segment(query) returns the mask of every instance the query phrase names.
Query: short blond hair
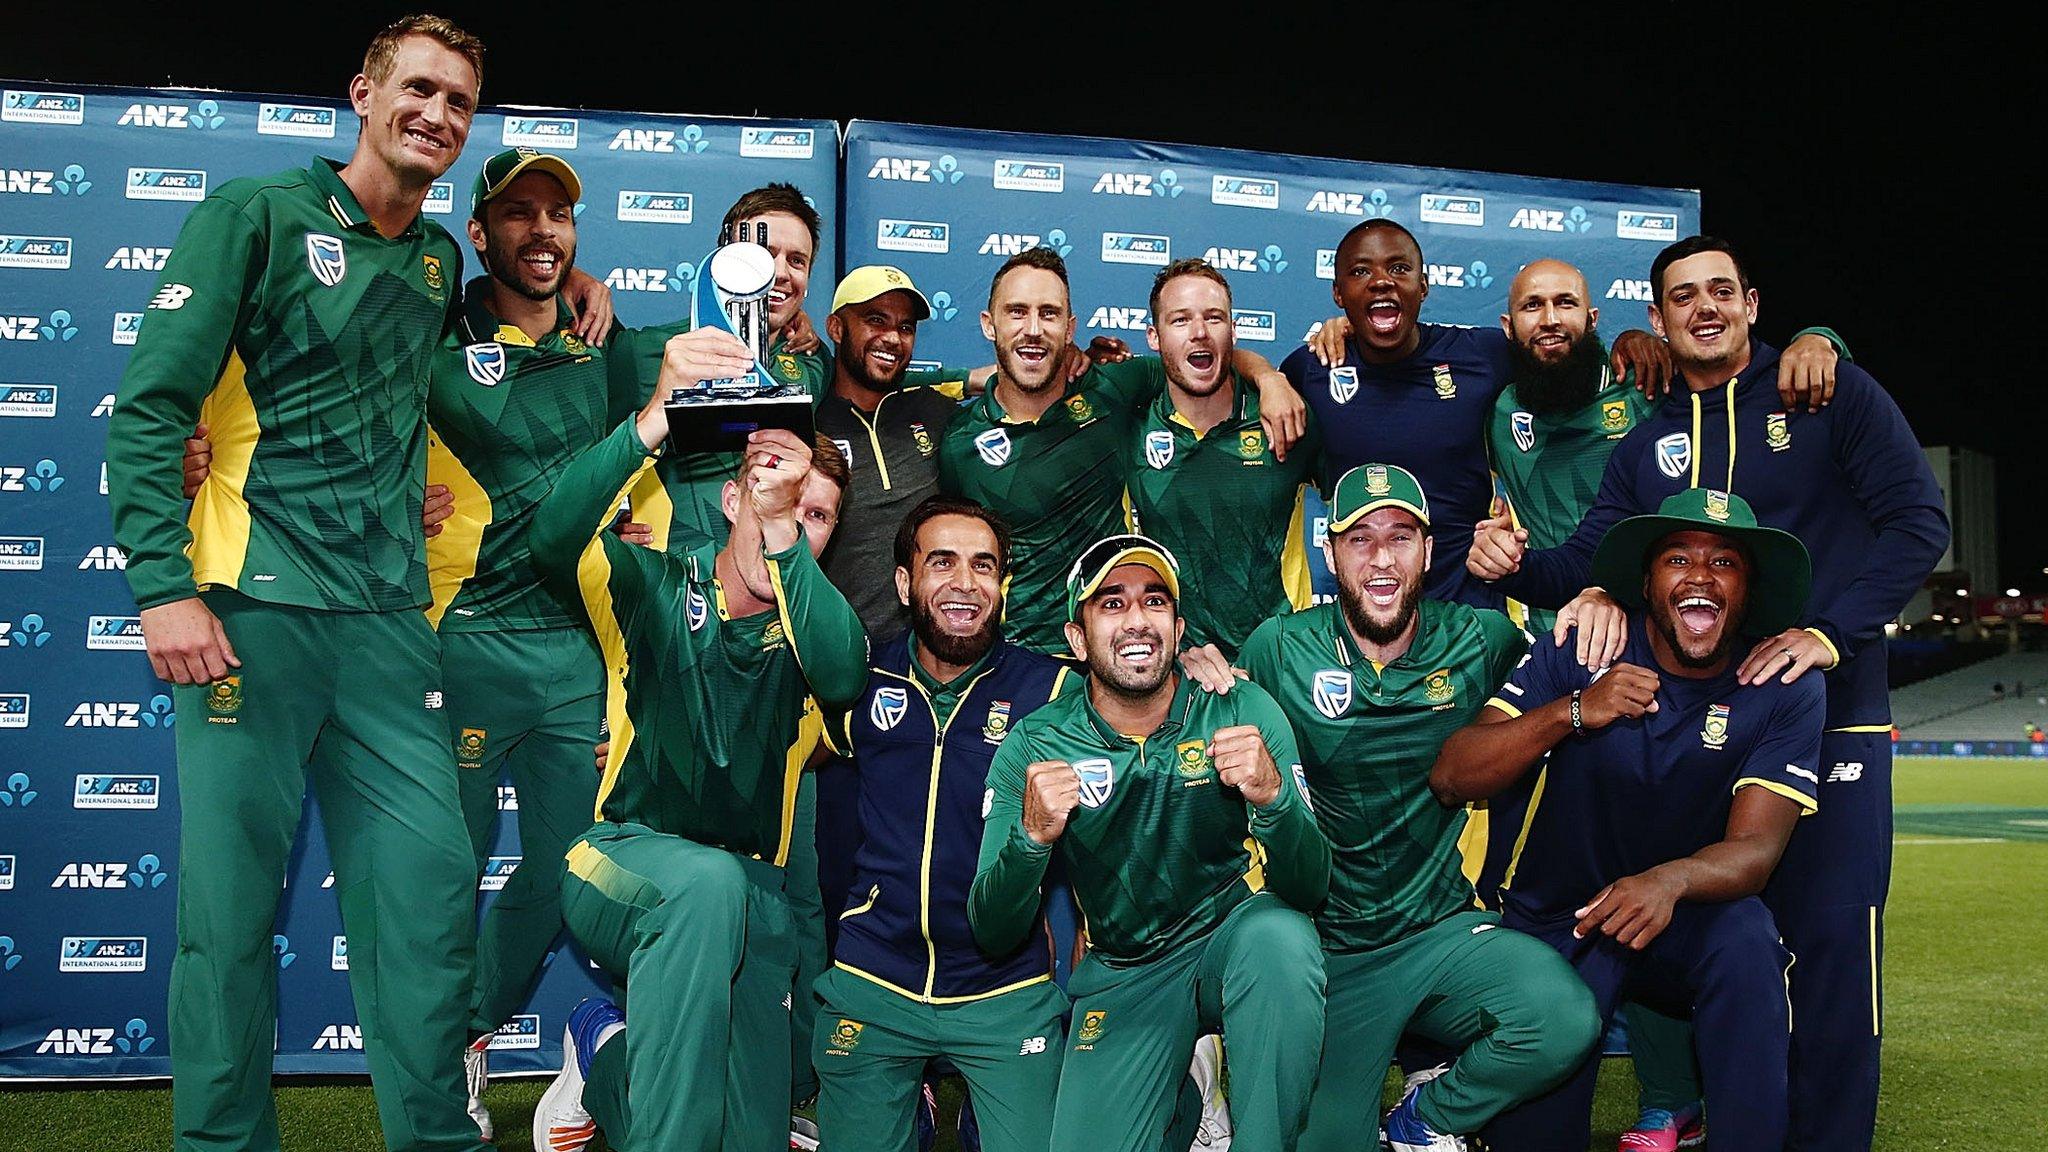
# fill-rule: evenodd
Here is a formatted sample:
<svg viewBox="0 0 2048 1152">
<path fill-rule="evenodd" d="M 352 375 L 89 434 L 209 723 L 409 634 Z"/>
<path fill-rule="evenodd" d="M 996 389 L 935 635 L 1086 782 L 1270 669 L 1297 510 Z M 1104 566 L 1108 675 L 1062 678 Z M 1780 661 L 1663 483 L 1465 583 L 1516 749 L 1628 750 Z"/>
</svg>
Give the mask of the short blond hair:
<svg viewBox="0 0 2048 1152">
<path fill-rule="evenodd" d="M 361 72 L 372 81 L 381 82 L 389 77 L 400 43 L 409 36 L 427 36 L 463 56 L 471 66 L 480 89 L 484 46 L 480 39 L 445 17 L 417 12 L 400 18 L 377 33 L 367 46 Z"/>
</svg>

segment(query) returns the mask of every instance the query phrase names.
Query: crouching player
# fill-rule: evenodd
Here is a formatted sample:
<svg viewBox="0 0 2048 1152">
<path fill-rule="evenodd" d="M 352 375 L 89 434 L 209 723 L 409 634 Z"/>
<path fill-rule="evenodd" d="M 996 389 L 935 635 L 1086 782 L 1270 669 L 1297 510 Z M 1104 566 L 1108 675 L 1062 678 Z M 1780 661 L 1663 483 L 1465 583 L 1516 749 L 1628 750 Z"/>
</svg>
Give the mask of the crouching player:
<svg viewBox="0 0 2048 1152">
<path fill-rule="evenodd" d="M 1771 1152 L 1787 1141 L 1790 1020 L 1785 980 L 1790 959 L 1771 913 L 1758 898 L 1802 814 L 1814 811 L 1825 689 L 1814 677 L 1740 685 L 1735 653 L 1796 623 L 1808 595 L 1811 565 L 1803 545 L 1789 533 L 1760 527 L 1742 498 L 1696 487 L 1665 499 L 1658 514 L 1625 519 L 1605 536 L 1594 558 L 1593 578 L 1631 608 L 1626 645 L 1617 662 L 1598 677 L 1576 664 L 1572 648 L 1538 644 L 1474 722 L 1447 742 L 1431 774 L 1432 787 L 1446 804 L 1485 799 L 1537 770 L 1524 844 L 1503 885 L 1504 923 L 1549 942 L 1572 963 L 1593 993 L 1604 1023 L 1625 996 L 1695 1020 L 1697 1048 L 1717 1145 Z M 1563 1087 L 1497 1119 L 1487 1134 L 1490 1149 L 1585 1149 L 1598 1059 L 1590 1059 Z"/>
</svg>

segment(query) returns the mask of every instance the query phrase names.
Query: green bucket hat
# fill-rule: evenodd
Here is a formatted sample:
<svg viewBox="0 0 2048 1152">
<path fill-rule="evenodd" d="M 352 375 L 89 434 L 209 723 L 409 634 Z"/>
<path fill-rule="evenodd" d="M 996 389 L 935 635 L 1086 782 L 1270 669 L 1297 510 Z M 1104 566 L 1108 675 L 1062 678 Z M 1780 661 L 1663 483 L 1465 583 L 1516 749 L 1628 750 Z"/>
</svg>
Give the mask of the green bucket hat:
<svg viewBox="0 0 2048 1152">
<path fill-rule="evenodd" d="M 505 150 L 488 159 L 479 172 L 472 192 L 472 216 L 481 220 L 482 205 L 496 196 L 524 171 L 533 170 L 549 172 L 560 180 L 573 203 L 581 200 L 582 190 L 580 179 L 567 161 L 556 155 L 522 147 Z"/>
<path fill-rule="evenodd" d="M 1425 528 L 1431 526 L 1427 499 L 1419 483 L 1412 473 L 1398 466 L 1369 463 L 1351 468 L 1338 479 L 1332 494 L 1328 530 L 1333 533 L 1346 531 L 1360 519 L 1378 508 L 1389 506 L 1402 508 L 1414 514 Z"/>
<path fill-rule="evenodd" d="M 1087 548 L 1071 570 L 1067 584 L 1068 621 L 1078 622 L 1082 603 L 1093 596 L 1104 580 L 1115 568 L 1127 564 L 1140 564 L 1151 568 L 1164 579 L 1170 596 L 1178 602 L 1180 595 L 1179 569 L 1177 561 L 1167 549 L 1144 535 L 1121 534 L 1103 539 Z"/>
<path fill-rule="evenodd" d="M 1749 551 L 1755 562 L 1749 586 L 1746 630 L 1756 635 L 1772 635 L 1795 626 L 1806 605 L 1811 583 L 1811 562 L 1805 546 L 1791 533 L 1759 525 L 1750 506 L 1739 495 L 1703 488 L 1691 488 L 1665 499 L 1656 514 L 1633 516 L 1612 526 L 1599 545 L 1590 568 L 1593 582 L 1630 607 L 1643 607 L 1642 580 L 1649 552 L 1662 538 L 1679 531 L 1706 531 L 1739 543 Z"/>
</svg>

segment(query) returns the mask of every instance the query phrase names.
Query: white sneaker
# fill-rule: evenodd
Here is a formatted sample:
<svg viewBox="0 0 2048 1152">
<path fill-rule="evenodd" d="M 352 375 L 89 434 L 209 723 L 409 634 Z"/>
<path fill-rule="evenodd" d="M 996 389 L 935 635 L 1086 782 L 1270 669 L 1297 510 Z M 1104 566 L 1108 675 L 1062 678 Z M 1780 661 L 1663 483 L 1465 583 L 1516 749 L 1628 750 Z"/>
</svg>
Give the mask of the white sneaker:
<svg viewBox="0 0 2048 1152">
<path fill-rule="evenodd" d="M 1223 1094 L 1220 1071 L 1223 1063 L 1223 1050 L 1220 1038 L 1212 1034 L 1198 1039 L 1189 1073 L 1199 1089 L 1202 1101 L 1202 1114 L 1190 1152 L 1226 1152 L 1232 1146 L 1233 1126 L 1227 1102 Z"/>
<path fill-rule="evenodd" d="M 494 1128 L 491 1115 L 481 1099 L 488 1084 L 488 1045 L 492 1035 L 487 1033 L 464 1050 L 464 1067 L 467 1096 L 467 1114 L 477 1126 L 482 1140 L 487 1142 L 494 1141 Z"/>
<path fill-rule="evenodd" d="M 818 1152 L 820 1145 L 820 1134 L 817 1124 L 811 1119 L 802 1115 L 793 1113 L 791 1117 L 790 1146 L 791 1152 Z"/>
<path fill-rule="evenodd" d="M 590 1059 L 606 1039 L 624 1028 L 624 1014 L 609 1000 L 596 996 L 581 1001 L 571 1012 L 563 1037 L 563 1067 L 536 1105 L 532 1125 L 532 1142 L 536 1152 L 582 1152 L 595 1136 L 599 1128 L 581 1101 Z"/>
</svg>

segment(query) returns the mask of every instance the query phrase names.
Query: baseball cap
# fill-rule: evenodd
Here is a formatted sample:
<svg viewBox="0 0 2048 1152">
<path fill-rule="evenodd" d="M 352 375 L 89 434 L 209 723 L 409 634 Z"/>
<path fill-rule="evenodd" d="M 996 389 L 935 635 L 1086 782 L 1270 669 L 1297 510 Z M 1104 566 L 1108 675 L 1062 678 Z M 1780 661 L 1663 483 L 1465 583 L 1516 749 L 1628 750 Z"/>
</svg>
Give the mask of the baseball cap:
<svg viewBox="0 0 2048 1152">
<path fill-rule="evenodd" d="M 1390 506 L 1404 509 L 1414 514 L 1426 529 L 1431 524 L 1426 496 L 1413 474 L 1399 466 L 1370 463 L 1349 469 L 1337 481 L 1331 500 L 1331 517 L 1327 529 L 1333 533 L 1346 531 L 1360 519 L 1379 508 Z"/>
<path fill-rule="evenodd" d="M 1145 536 L 1133 534 L 1121 534 L 1102 539 L 1085 550 L 1072 569 L 1067 582 L 1068 620 L 1078 621 L 1080 605 L 1093 595 L 1113 570 L 1125 564 L 1141 564 L 1151 568 L 1165 579 L 1169 595 L 1177 601 L 1181 597 L 1177 560 L 1161 545 Z"/>
<path fill-rule="evenodd" d="M 1725 537 L 1747 548 L 1756 564 L 1748 589 L 1749 616 L 1744 630 L 1759 635 L 1772 635 L 1794 626 L 1803 612 L 1811 587 L 1811 560 L 1803 542 L 1788 532 L 1759 525 L 1749 504 L 1736 494 L 1701 488 L 1683 490 L 1664 500 L 1655 514 L 1633 516 L 1614 525 L 1599 543 L 1590 569 L 1593 582 L 1630 607 L 1643 606 L 1642 580 L 1651 549 L 1667 536 L 1680 531 L 1702 531 Z"/>
<path fill-rule="evenodd" d="M 480 212 L 483 204 L 498 194 L 523 172 L 534 169 L 551 173 L 561 181 L 572 202 L 581 201 L 582 191 L 580 180 L 572 167 L 559 156 L 524 147 L 502 151 L 485 161 L 474 184 L 472 198 L 472 217 Z"/>
<path fill-rule="evenodd" d="M 907 273 L 896 267 L 885 265 L 867 265 L 852 270 L 839 282 L 831 304 L 831 311 L 835 312 L 848 305 L 865 303 L 892 291 L 907 291 L 915 302 L 918 320 L 928 319 L 932 313 L 929 301 L 913 283 Z"/>
</svg>

